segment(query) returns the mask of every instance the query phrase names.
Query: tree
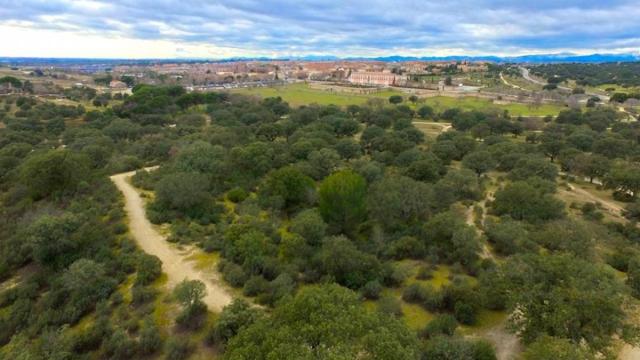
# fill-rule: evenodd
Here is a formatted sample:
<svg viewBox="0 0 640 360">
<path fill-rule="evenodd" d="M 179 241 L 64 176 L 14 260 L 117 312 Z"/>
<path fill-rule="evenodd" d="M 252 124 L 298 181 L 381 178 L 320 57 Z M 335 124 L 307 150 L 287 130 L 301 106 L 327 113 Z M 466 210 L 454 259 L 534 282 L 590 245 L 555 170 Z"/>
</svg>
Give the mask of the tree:
<svg viewBox="0 0 640 360">
<path fill-rule="evenodd" d="M 384 177 L 380 180 L 371 185 L 367 198 L 367 207 L 371 218 L 376 220 L 388 228 L 406 225 L 410 223 L 424 219 L 429 210 L 429 200 L 430 190 L 428 185 L 403 176 L 392 175 Z"/>
<path fill-rule="evenodd" d="M 295 167 L 291 166 L 287 166 L 270 172 L 259 189 L 259 195 L 262 201 L 272 207 L 278 209 L 290 210 L 307 203 L 311 203 L 314 199 L 315 185 L 312 179 L 305 175 Z"/>
<path fill-rule="evenodd" d="M 327 177 L 320 186 L 319 193 L 319 205 L 320 213 L 326 222 L 337 231 L 341 231 L 347 233 L 352 233 L 357 227 L 366 217 L 366 206 L 365 202 L 366 188 L 366 183 L 363 177 L 350 170 L 344 170 L 335 173 Z"/>
<path fill-rule="evenodd" d="M 446 76 L 444 82 L 445 85 L 448 86 L 452 86 L 452 77 L 450 76 Z"/>
<path fill-rule="evenodd" d="M 193 214 L 201 211 L 204 206 L 209 202 L 210 196 L 207 190 L 209 186 L 208 176 L 198 173 L 194 173 L 178 172 L 176 173 L 171 173 L 162 177 L 158 182 L 156 186 L 156 200 L 159 205 L 167 209 L 177 210 L 189 214 Z"/>
<path fill-rule="evenodd" d="M 206 306 L 202 300 L 206 294 L 206 289 L 205 284 L 198 280 L 189 280 L 185 279 L 176 286 L 173 291 L 173 295 L 178 302 L 182 305 L 183 309 L 181 313 L 176 318 L 176 323 L 181 326 L 188 329 L 197 329 L 201 327 L 203 322 L 202 316 L 206 311 Z"/>
<path fill-rule="evenodd" d="M 343 236 L 337 236 L 326 239 L 325 240 L 320 251 L 317 255 L 317 259 L 323 272 L 333 277 L 337 283 L 356 290 L 371 281 L 378 280 L 381 274 L 381 267 L 376 257 L 358 250 L 354 244 L 350 240 Z"/>
<path fill-rule="evenodd" d="M 544 335 L 528 346 L 523 355 L 523 360 L 572 360 L 576 359 L 593 360 L 595 357 L 586 349 L 580 345 L 572 344 L 569 340 L 561 338 L 556 338 Z"/>
<path fill-rule="evenodd" d="M 404 98 L 400 95 L 393 95 L 389 97 L 389 102 L 392 104 L 398 104 L 402 103 L 403 99 Z"/>
<path fill-rule="evenodd" d="M 545 154 L 550 158 L 551 162 L 553 162 L 555 158 L 566 145 L 561 135 L 554 133 L 544 133 L 541 137 L 540 142 L 541 140 L 540 147 Z"/>
<path fill-rule="evenodd" d="M 39 199 L 53 195 L 60 195 L 66 193 L 74 193 L 82 182 L 87 180 L 90 174 L 89 169 L 89 161 L 85 156 L 79 155 L 67 150 L 52 150 L 48 152 L 30 156 L 20 168 L 22 181 L 27 187 L 31 195 L 35 199 Z"/>
<path fill-rule="evenodd" d="M 533 254 L 511 259 L 504 267 L 504 271 L 510 285 L 509 294 L 510 309 L 517 309 L 516 315 L 509 320 L 525 343 L 531 343 L 543 335 L 547 335 L 566 339 L 575 346 L 583 344 L 596 351 L 606 351 L 612 344 L 614 337 L 621 336 L 624 341 L 633 341 L 637 333 L 627 322 L 627 317 L 623 309 L 624 298 L 622 290 L 613 273 L 592 262 L 569 255 L 546 255 Z"/>
<path fill-rule="evenodd" d="M 497 191 L 495 195 L 495 200 L 493 203 L 493 211 L 498 215 L 508 215 L 517 220 L 524 220 L 530 222 L 537 222 L 560 218 L 563 214 L 564 208 L 564 204 L 551 195 L 540 190 L 525 182 L 520 181 L 516 181 Z"/>
<path fill-rule="evenodd" d="M 186 308 L 202 305 L 202 300 L 206 294 L 206 289 L 204 283 L 198 280 L 186 280 L 186 279 L 181 282 L 174 288 L 173 295 L 182 306 Z"/>
<path fill-rule="evenodd" d="M 137 274 L 135 282 L 138 285 L 148 285 L 159 277 L 162 273 L 162 262 L 155 256 L 144 253 L 139 256 L 137 263 Z"/>
<path fill-rule="evenodd" d="M 613 189 L 617 192 L 629 195 L 635 198 L 640 188 L 640 166 L 637 166 L 636 163 L 622 162 L 617 162 L 612 167 L 605 179 L 604 184 L 609 188 Z"/>
<path fill-rule="evenodd" d="M 605 157 L 601 155 L 595 154 L 580 154 L 574 159 L 574 164 L 575 172 L 585 177 L 589 178 L 590 183 L 593 183 L 594 179 L 598 178 L 602 180 L 609 171 L 611 164 L 609 160 Z"/>
<path fill-rule="evenodd" d="M 419 356 L 417 338 L 398 320 L 377 312 L 369 312 L 362 307 L 358 295 L 353 292 L 336 285 L 306 286 L 293 298 L 286 301 L 278 306 L 271 317 L 264 318 L 240 330 L 237 336 L 233 337 L 228 345 L 225 356 L 229 359 L 326 359 L 338 357 L 347 359 L 358 358 L 364 354 L 368 357 L 383 360 L 399 359 L 417 360 Z"/>
<path fill-rule="evenodd" d="M 315 209 L 308 209 L 301 212 L 294 217 L 291 222 L 290 231 L 300 235 L 305 239 L 308 244 L 313 245 L 319 245 L 326 233 L 327 226 L 319 212 Z"/>
<path fill-rule="evenodd" d="M 71 308 L 67 311 L 74 313 L 74 321 L 93 307 L 98 301 L 106 299 L 116 287 L 115 280 L 107 276 L 103 265 L 87 259 L 82 258 L 74 262 L 62 275 L 61 282 L 62 288 L 68 295 L 67 300 Z"/>
<path fill-rule="evenodd" d="M 219 317 L 213 326 L 208 340 L 212 343 L 219 344 L 225 344 L 236 335 L 241 330 L 253 324 L 262 317 L 261 311 L 251 305 L 244 300 L 240 299 L 235 299 L 231 304 L 224 307 Z"/>
<path fill-rule="evenodd" d="M 414 95 L 410 95 L 412 96 L 409 96 L 409 101 L 410 101 L 415 104 L 419 99 L 418 96 Z"/>
<path fill-rule="evenodd" d="M 434 112 L 433 108 L 427 105 L 422 105 L 418 111 L 418 115 L 423 119 L 431 118 L 434 116 Z"/>
<path fill-rule="evenodd" d="M 491 154 L 487 151 L 477 151 L 468 154 L 463 158 L 462 162 L 463 166 L 472 170 L 480 177 L 484 173 L 493 169 L 497 165 Z"/>
<path fill-rule="evenodd" d="M 509 175 L 512 180 L 526 181 L 531 178 L 535 177 L 554 182 L 557 176 L 558 171 L 556 167 L 540 156 L 522 156 L 515 164 Z"/>
<path fill-rule="evenodd" d="M 58 269 L 66 267 L 77 258 L 83 239 L 73 236 L 81 224 L 79 219 L 75 216 L 66 212 L 65 214 L 55 217 L 46 215 L 39 218 L 32 224 L 28 227 L 28 242 L 32 250 L 33 257 L 38 263 Z"/>
</svg>

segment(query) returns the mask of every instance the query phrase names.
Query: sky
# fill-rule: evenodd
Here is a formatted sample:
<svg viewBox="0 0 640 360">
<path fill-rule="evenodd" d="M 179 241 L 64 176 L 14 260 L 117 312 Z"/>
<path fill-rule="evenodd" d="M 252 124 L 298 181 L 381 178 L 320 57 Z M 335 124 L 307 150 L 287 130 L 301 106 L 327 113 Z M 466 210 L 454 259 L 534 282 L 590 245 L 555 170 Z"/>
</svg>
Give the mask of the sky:
<svg viewBox="0 0 640 360">
<path fill-rule="evenodd" d="M 581 54 L 604 53 L 639 53 L 640 46 L 640 0 L 530 0 L 518 1 L 496 0 L 313 0 L 232 0 L 226 1 L 176 0 L 0 0 L 0 56 L 19 57 L 139 58 L 198 58 L 217 59 L 233 57 L 285 57 L 311 55 L 357 56 L 368 57 L 396 55 L 413 56 L 483 55 L 512 56 L 532 54 L 570 53 Z"/>
</svg>

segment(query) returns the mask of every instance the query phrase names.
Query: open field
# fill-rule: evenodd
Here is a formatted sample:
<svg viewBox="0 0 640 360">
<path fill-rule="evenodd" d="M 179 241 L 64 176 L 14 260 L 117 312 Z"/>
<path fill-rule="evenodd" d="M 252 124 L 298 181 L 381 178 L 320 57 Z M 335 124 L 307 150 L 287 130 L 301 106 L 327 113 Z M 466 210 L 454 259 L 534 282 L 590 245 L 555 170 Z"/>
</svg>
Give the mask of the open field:
<svg viewBox="0 0 640 360">
<path fill-rule="evenodd" d="M 307 84 L 300 83 L 279 87 L 235 89 L 231 92 L 262 97 L 272 97 L 279 96 L 294 106 L 300 106 L 314 103 L 322 105 L 333 104 L 343 106 L 354 104 L 362 104 L 372 98 L 388 99 L 391 95 L 407 95 L 395 90 L 384 90 L 374 94 L 364 95 L 358 95 L 324 91 L 310 88 Z M 435 96 L 423 99 L 424 103 L 433 107 L 437 111 L 442 111 L 449 108 L 456 107 L 466 110 L 490 110 L 501 111 L 508 110 L 510 114 L 517 116 L 538 116 L 555 115 L 564 107 L 556 105 L 546 104 L 536 107 L 526 104 L 495 104 L 490 100 L 470 96 L 460 97 Z"/>
</svg>

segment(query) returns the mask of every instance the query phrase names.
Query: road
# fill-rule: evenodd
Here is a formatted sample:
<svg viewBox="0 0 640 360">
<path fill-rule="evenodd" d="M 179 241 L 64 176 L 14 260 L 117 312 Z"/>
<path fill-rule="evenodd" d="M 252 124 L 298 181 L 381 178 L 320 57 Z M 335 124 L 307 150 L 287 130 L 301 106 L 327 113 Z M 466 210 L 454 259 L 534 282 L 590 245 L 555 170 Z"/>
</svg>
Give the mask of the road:
<svg viewBox="0 0 640 360">
<path fill-rule="evenodd" d="M 548 83 L 545 82 L 532 77 L 528 69 L 523 66 L 518 66 L 521 72 L 524 79 L 533 83 L 544 86 Z M 604 95 L 593 92 L 586 91 L 585 95 L 598 97 L 604 102 L 609 102 L 609 96 Z M 566 90 L 569 91 L 573 91 L 573 89 L 568 87 L 558 85 L 558 89 Z"/>
<path fill-rule="evenodd" d="M 168 242 L 164 236 L 160 234 L 147 218 L 143 201 L 139 193 L 128 181 L 135 171 L 115 175 L 110 177 L 116 186 L 124 195 L 126 212 L 129 219 L 130 233 L 140 248 L 148 254 L 157 256 L 162 263 L 162 269 L 168 278 L 168 285 L 170 289 L 184 279 L 199 280 L 205 284 L 207 293 L 203 301 L 211 311 L 218 312 L 232 301 L 231 295 L 221 283 L 219 274 L 213 270 L 208 270 L 199 269 L 194 262 L 187 259 L 190 254 L 177 248 Z M 201 251 L 196 248 L 192 251 Z"/>
</svg>

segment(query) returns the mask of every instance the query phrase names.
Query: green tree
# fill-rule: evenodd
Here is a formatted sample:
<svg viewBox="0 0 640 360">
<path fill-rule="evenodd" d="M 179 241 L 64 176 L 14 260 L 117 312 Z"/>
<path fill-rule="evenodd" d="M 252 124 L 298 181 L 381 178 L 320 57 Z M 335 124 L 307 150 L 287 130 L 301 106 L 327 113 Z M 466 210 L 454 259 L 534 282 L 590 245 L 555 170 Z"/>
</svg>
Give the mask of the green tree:
<svg viewBox="0 0 640 360">
<path fill-rule="evenodd" d="M 463 158 L 462 162 L 463 166 L 472 170 L 476 173 L 478 177 L 487 172 L 493 169 L 497 165 L 491 154 L 487 151 L 476 151 L 468 154 Z"/>
<path fill-rule="evenodd" d="M 76 192 L 81 182 L 88 180 L 90 174 L 89 167 L 89 162 L 87 158 L 67 150 L 52 150 L 47 152 L 31 156 L 26 161 L 21 167 L 21 180 L 27 187 L 32 197 L 36 199 L 40 199 L 52 195 L 57 195 Z"/>
<path fill-rule="evenodd" d="M 417 113 L 423 119 L 432 118 L 434 115 L 434 109 L 427 105 L 423 105 L 425 106 L 421 106 Z"/>
<path fill-rule="evenodd" d="M 73 235 L 81 225 L 79 218 L 71 214 L 66 213 L 56 217 L 46 215 L 39 218 L 32 224 L 28 227 L 28 242 L 32 250 L 33 257 L 38 263 L 55 268 L 62 268 L 67 266 L 75 260 L 78 256 L 80 248 L 83 243 L 81 238 Z"/>
<path fill-rule="evenodd" d="M 294 217 L 291 222 L 290 231 L 300 235 L 305 239 L 308 244 L 313 245 L 318 245 L 326 234 L 327 226 L 319 212 L 315 209 L 308 209 L 301 212 Z"/>
<path fill-rule="evenodd" d="M 493 204 L 493 211 L 498 215 L 508 215 L 517 220 L 524 220 L 530 222 L 536 222 L 560 218 L 563 214 L 564 209 L 564 205 L 561 201 L 554 198 L 551 194 L 545 193 L 529 184 L 521 181 L 517 181 L 506 186 L 496 192 Z"/>
<path fill-rule="evenodd" d="M 538 339 L 527 347 L 523 354 L 523 360 L 573 360 L 577 359 L 588 360 L 593 360 L 595 357 L 586 349 L 580 345 L 572 344 L 569 340 L 561 338 L 555 338 L 547 335 L 543 335 Z"/>
<path fill-rule="evenodd" d="M 612 167 L 605 179 L 604 183 L 609 188 L 611 188 L 620 193 L 630 195 L 635 198 L 640 188 L 640 167 L 634 163 L 624 162 L 617 162 Z"/>
<path fill-rule="evenodd" d="M 156 192 L 156 201 L 162 208 L 176 210 L 186 214 L 190 214 L 194 215 L 202 211 L 207 205 L 211 197 L 208 192 L 209 184 L 209 180 L 207 176 L 199 173 L 191 173 L 179 172 L 177 173 L 171 173 L 162 177 L 158 182 L 155 188 Z"/>
<path fill-rule="evenodd" d="M 334 278 L 340 284 L 356 290 L 371 281 L 378 280 L 381 274 L 381 267 L 376 257 L 358 250 L 354 244 L 350 240 L 343 236 L 336 236 L 325 240 L 320 251 L 317 255 L 317 259 L 321 265 L 323 271 Z"/>
<path fill-rule="evenodd" d="M 388 99 L 391 104 L 399 104 L 403 102 L 403 97 L 400 95 L 393 95 L 388 98 L 390 99 Z"/>
<path fill-rule="evenodd" d="M 387 176 L 371 185 L 367 199 L 367 207 L 371 218 L 376 220 L 388 228 L 404 225 L 424 219 L 429 210 L 429 200 L 430 190 L 428 185 L 403 176 Z"/>
<path fill-rule="evenodd" d="M 315 194 L 315 185 L 312 179 L 305 175 L 295 167 L 291 166 L 287 166 L 271 172 L 267 176 L 259 190 L 259 195 L 262 201 L 272 207 L 279 209 L 291 210 L 299 206 L 313 202 Z"/>
<path fill-rule="evenodd" d="M 632 329 L 626 321 L 627 317 L 623 309 L 624 295 L 619 283 L 615 279 L 615 275 L 598 264 L 569 255 L 543 255 L 534 254 L 512 259 L 503 267 L 510 285 L 509 294 L 511 309 L 517 309 L 517 315 L 511 319 L 511 323 L 525 343 L 531 343 L 541 336 L 546 335 L 567 339 L 575 346 L 583 343 L 596 351 L 605 351 L 612 345 L 613 339 L 619 335 L 626 341 L 634 340 L 637 332 Z"/>
<path fill-rule="evenodd" d="M 383 360 L 392 359 L 415 360 L 419 358 L 417 339 L 400 321 L 379 313 L 366 311 L 361 305 L 356 293 L 335 285 L 305 287 L 293 298 L 278 306 L 271 317 L 264 318 L 247 327 L 241 329 L 236 337 L 232 337 L 224 357 L 231 360 L 248 359 L 330 359 L 337 358 L 350 359 L 362 356 Z"/>
<path fill-rule="evenodd" d="M 335 173 L 327 177 L 320 186 L 319 193 L 319 206 L 320 212 L 325 221 L 337 231 L 341 231 L 347 233 L 352 233 L 366 217 L 366 205 L 365 201 L 366 189 L 366 182 L 361 176 L 350 170 L 344 170 Z"/>
<path fill-rule="evenodd" d="M 209 342 L 220 344 L 225 344 L 236 335 L 241 330 L 253 324 L 262 317 L 261 311 L 254 307 L 244 300 L 240 299 L 235 299 L 231 304 L 224 307 L 222 312 L 214 324 L 208 337 Z"/>
</svg>

